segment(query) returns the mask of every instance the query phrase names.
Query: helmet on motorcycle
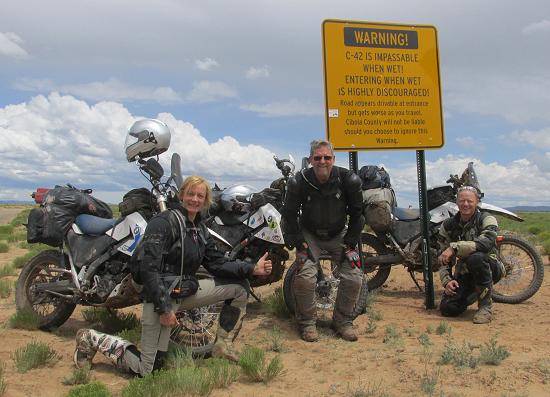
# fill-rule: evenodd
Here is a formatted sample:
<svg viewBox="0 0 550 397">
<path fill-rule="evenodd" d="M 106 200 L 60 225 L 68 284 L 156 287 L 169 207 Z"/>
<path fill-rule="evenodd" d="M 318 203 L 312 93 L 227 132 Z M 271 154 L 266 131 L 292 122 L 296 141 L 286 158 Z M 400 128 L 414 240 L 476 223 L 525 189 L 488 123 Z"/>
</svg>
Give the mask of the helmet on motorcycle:
<svg viewBox="0 0 550 397">
<path fill-rule="evenodd" d="M 222 192 L 221 197 L 222 208 L 226 211 L 240 213 L 245 213 L 251 210 L 251 205 L 249 200 L 251 195 L 257 191 L 254 188 L 248 185 L 234 185 L 227 188 Z"/>
<path fill-rule="evenodd" d="M 143 119 L 135 122 L 128 131 L 125 143 L 125 151 L 128 162 L 135 161 L 137 157 L 143 158 L 150 157 L 160 154 L 166 151 L 170 144 L 171 134 L 167 125 L 162 121 L 155 119 Z"/>
</svg>

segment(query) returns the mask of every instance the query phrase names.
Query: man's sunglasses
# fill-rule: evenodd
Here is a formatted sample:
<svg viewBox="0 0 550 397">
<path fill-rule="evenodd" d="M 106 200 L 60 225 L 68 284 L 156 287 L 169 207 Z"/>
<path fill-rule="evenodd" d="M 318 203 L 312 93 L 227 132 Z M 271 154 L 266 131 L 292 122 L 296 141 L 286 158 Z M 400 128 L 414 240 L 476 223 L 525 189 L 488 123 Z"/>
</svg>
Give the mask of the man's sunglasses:
<svg viewBox="0 0 550 397">
<path fill-rule="evenodd" d="M 320 161 L 322 159 L 326 160 L 324 161 L 329 161 L 333 159 L 333 156 L 330 156 L 327 155 L 323 156 L 313 156 L 313 160 L 316 161 Z"/>
</svg>

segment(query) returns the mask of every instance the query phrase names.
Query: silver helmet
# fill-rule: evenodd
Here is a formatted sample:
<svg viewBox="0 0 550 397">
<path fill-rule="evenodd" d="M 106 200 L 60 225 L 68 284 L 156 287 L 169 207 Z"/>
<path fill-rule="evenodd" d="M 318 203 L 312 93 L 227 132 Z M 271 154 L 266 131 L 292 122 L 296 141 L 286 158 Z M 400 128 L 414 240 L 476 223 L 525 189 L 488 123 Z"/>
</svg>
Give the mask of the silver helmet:
<svg viewBox="0 0 550 397">
<path fill-rule="evenodd" d="M 249 200 L 251 195 L 257 191 L 254 188 L 248 185 L 238 184 L 240 185 L 233 185 L 227 188 L 222 192 L 221 197 L 221 203 L 224 210 L 226 211 L 238 213 L 245 213 L 250 211 L 251 205 Z"/>
<path fill-rule="evenodd" d="M 135 161 L 137 157 L 144 158 L 155 156 L 165 152 L 170 146 L 171 133 L 167 125 L 162 121 L 155 119 L 143 119 L 135 122 L 128 131 L 125 143 L 125 151 L 128 162 Z"/>
</svg>

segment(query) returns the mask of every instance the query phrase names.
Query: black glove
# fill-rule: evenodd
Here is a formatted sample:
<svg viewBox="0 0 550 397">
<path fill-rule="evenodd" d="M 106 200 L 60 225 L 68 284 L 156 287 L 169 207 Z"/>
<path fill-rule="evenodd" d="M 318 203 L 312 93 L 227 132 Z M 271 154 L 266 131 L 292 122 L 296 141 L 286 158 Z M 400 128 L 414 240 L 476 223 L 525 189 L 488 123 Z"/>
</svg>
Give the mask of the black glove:
<svg viewBox="0 0 550 397">
<path fill-rule="evenodd" d="M 361 264 L 360 257 L 358 253 L 354 248 L 353 248 L 348 247 L 344 248 L 344 255 L 351 265 L 352 268 L 356 267 L 359 269 L 361 268 Z"/>
</svg>

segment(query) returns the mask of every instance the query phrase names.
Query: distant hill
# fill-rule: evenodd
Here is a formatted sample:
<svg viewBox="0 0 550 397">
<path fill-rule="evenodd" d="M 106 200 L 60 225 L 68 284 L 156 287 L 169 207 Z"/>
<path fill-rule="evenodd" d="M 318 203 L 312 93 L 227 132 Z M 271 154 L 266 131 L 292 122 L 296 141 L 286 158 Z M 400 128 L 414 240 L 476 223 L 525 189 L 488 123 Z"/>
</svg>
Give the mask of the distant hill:
<svg viewBox="0 0 550 397">
<path fill-rule="evenodd" d="M 35 204 L 34 201 L 30 201 L 12 200 L 0 200 L 0 206 L 1 204 L 22 205 L 30 205 Z"/>
<path fill-rule="evenodd" d="M 514 206 L 516 207 L 512 207 L 506 208 L 506 209 L 513 212 L 550 212 L 550 206 Z"/>
</svg>

